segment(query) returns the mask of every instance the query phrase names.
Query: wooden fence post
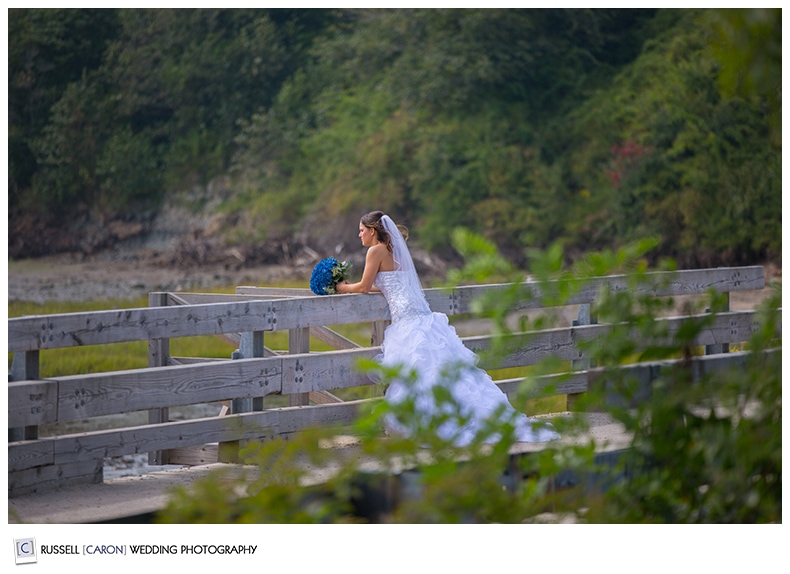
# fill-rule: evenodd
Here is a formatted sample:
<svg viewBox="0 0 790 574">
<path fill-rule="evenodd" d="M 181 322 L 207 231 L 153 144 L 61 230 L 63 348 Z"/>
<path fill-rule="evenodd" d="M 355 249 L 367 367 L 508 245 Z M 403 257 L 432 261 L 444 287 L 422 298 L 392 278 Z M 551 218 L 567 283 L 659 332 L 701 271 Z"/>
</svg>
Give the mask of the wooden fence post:
<svg viewBox="0 0 790 574">
<path fill-rule="evenodd" d="M 165 338 L 158 339 L 149 339 L 148 343 L 149 367 L 158 367 L 167 366 L 170 352 L 169 345 L 169 339 Z M 149 424 L 157 424 L 169 421 L 169 408 L 161 408 L 159 409 L 149 409 L 148 414 Z M 149 295 L 149 307 L 168 306 L 168 295 L 164 292 L 151 292 Z M 153 451 L 149 453 L 149 465 L 163 465 L 168 464 L 168 453 L 165 451 Z"/>
<path fill-rule="evenodd" d="M 379 320 L 371 323 L 371 346 L 379 346 L 383 344 L 386 327 L 392 322 L 387 320 Z M 381 389 L 382 385 L 374 385 L 369 388 L 368 398 L 371 398 L 382 395 Z"/>
<path fill-rule="evenodd" d="M 295 354 L 308 353 L 310 349 L 309 342 L 309 327 L 307 328 L 297 328 L 289 329 L 289 346 L 288 350 L 289 354 Z M 289 395 L 289 406 L 300 406 L 309 405 L 309 392 L 306 392 Z"/>
<path fill-rule="evenodd" d="M 379 320 L 371 323 L 371 346 L 379 346 L 383 343 L 384 339 L 384 333 L 389 321 Z"/>
<path fill-rule="evenodd" d="M 238 358 L 249 358 L 264 357 L 264 331 L 242 332 L 239 347 Z M 249 398 L 233 399 L 231 402 L 231 413 L 235 414 L 239 413 L 263 410 L 263 397 L 257 397 L 255 398 Z"/>
<path fill-rule="evenodd" d="M 591 304 L 580 304 L 579 307 L 577 319 L 572 321 L 572 326 L 577 326 L 597 324 L 597 319 L 591 311 Z M 591 362 L 589 358 L 580 358 L 571 362 L 572 366 L 572 370 L 587 370 L 591 368 Z M 575 405 L 580 397 L 583 393 L 567 394 L 566 409 L 570 411 L 574 410 Z"/>
<path fill-rule="evenodd" d="M 35 380 L 40 377 L 40 351 L 14 352 L 9 379 L 12 381 Z M 24 426 L 26 427 L 8 428 L 8 441 L 34 440 L 38 438 L 38 426 Z"/>
<path fill-rule="evenodd" d="M 259 357 L 264 357 L 264 332 L 260 331 L 242 332 L 238 350 L 232 354 L 232 359 L 241 359 Z M 263 396 L 254 398 L 239 398 L 230 400 L 230 413 L 235 414 L 263 410 Z M 218 462 L 233 463 L 239 463 L 240 441 L 219 442 L 218 446 L 217 457 Z"/>
<path fill-rule="evenodd" d="M 729 353 L 729 343 L 723 343 L 719 344 L 707 345 L 705 347 L 705 355 L 710 355 L 724 353 Z M 722 312 L 726 312 L 730 311 L 730 292 L 725 292 L 721 294 L 725 297 L 725 304 L 724 308 Z M 706 309 L 707 314 L 712 310 Z"/>
</svg>

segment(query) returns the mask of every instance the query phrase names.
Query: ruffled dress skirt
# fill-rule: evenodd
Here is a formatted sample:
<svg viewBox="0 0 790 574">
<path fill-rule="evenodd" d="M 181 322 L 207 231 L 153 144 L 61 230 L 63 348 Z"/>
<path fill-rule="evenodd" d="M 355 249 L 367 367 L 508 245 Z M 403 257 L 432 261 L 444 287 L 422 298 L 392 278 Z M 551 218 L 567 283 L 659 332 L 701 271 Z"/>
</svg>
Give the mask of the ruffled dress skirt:
<svg viewBox="0 0 790 574">
<path fill-rule="evenodd" d="M 385 426 L 388 433 L 410 437 L 417 441 L 425 432 L 434 432 L 442 439 L 458 446 L 470 445 L 481 432 L 482 442 L 498 442 L 502 437 L 495 429 L 499 423 L 506 422 L 514 426 L 515 442 L 540 442 L 558 439 L 559 435 L 550 424 L 531 419 L 514 409 L 504 394 L 485 371 L 477 367 L 478 356 L 464 345 L 446 316 L 441 313 L 431 312 L 398 319 L 386 328 L 381 354 L 377 359 L 383 367 L 398 367 L 401 374 L 390 380 L 384 397 L 393 408 L 385 417 Z"/>
</svg>

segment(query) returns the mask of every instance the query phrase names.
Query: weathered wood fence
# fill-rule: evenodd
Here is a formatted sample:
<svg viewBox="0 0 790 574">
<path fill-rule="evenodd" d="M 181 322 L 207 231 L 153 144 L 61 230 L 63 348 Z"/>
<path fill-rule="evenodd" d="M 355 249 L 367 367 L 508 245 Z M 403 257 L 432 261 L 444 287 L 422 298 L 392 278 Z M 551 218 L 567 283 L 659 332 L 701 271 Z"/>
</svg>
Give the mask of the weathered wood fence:
<svg viewBox="0 0 790 574">
<path fill-rule="evenodd" d="M 235 295 L 150 293 L 148 308 L 22 317 L 9 320 L 9 353 L 14 353 L 8 392 L 9 443 L 8 448 L 9 497 L 54 489 L 79 482 L 101 482 L 104 458 L 147 452 L 153 464 L 179 463 L 186 449 L 217 443 L 220 460 L 232 461 L 241 441 L 296 432 L 309 427 L 352 423 L 363 401 L 341 401 L 331 391 L 372 384 L 368 376 L 355 370 L 356 359 L 376 356 L 389 315 L 384 298 L 380 294 L 318 297 L 306 290 L 238 287 Z M 592 377 L 578 343 L 597 337 L 612 326 L 591 324 L 589 308 L 603 286 L 613 290 L 630 289 L 627 276 L 609 276 L 590 281 L 566 303 L 579 306 L 579 320 L 571 327 L 534 332 L 527 343 L 506 356 L 497 368 L 534 365 L 550 354 L 573 363 L 576 369 L 570 377 L 545 377 L 540 383 L 554 394 L 572 397 L 587 391 Z M 50 349 L 148 340 L 149 368 L 122 371 L 86 373 L 42 379 L 39 375 L 39 356 Z M 702 294 L 711 289 L 724 293 L 764 288 L 764 268 L 758 266 L 650 273 L 637 289 L 658 297 Z M 699 361 L 698 373 L 717 368 L 730 368 L 742 358 L 740 353 L 728 353 L 730 344 L 748 340 L 755 327 L 754 311 L 718 313 L 713 324 L 697 336 L 696 345 L 705 346 L 710 356 Z M 148 424 L 51 436 L 39 437 L 38 426 L 148 410 Z M 179 358 L 170 356 L 169 339 L 216 334 L 239 349 L 228 359 Z M 470 313 L 470 303 L 485 292 L 506 288 L 501 284 L 425 290 L 431 309 L 450 315 Z M 169 420 L 169 408 L 229 400 L 230 414 L 178 421 Z M 326 327 L 354 323 L 371 323 L 371 347 L 362 347 Z M 265 333 L 288 330 L 288 353 L 272 351 L 265 346 Z M 466 345 L 479 352 L 491 345 L 490 336 L 464 338 Z M 326 342 L 335 351 L 310 353 L 310 337 Z M 267 407 L 265 397 L 286 394 L 290 406 Z M 521 309 L 540 308 L 540 297 L 523 297 Z M 514 392 L 521 379 L 497 381 L 504 392 Z M 680 317 L 665 319 L 672 334 L 685 320 Z M 537 292 L 537 283 L 524 283 L 525 294 Z M 649 378 L 655 369 L 644 368 L 644 375 Z"/>
</svg>

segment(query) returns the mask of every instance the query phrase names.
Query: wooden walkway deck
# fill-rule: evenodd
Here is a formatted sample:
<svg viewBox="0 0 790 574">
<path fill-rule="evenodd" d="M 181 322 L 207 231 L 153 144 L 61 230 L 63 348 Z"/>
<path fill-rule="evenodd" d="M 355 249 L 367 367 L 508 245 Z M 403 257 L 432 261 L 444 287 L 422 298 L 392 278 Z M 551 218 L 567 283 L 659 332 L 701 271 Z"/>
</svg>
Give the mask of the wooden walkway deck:
<svg viewBox="0 0 790 574">
<path fill-rule="evenodd" d="M 245 477 L 252 479 L 257 475 L 258 468 L 233 464 L 214 463 L 197 466 L 188 466 L 162 470 L 134 476 L 106 479 L 102 483 L 73 485 L 54 491 L 17 496 L 9 499 L 9 523 L 56 524 L 83 524 L 113 522 L 150 522 L 155 514 L 166 507 L 171 490 L 179 487 L 186 488 L 214 472 L 223 471 L 230 478 L 241 479 Z M 603 413 L 591 413 L 586 416 L 590 425 L 589 433 L 576 437 L 565 437 L 551 443 L 515 443 L 509 451 L 512 457 L 528 456 L 549 446 L 587 442 L 592 438 L 600 445 L 600 453 L 616 452 L 627 448 L 631 438 L 621 426 Z M 361 466 L 366 461 L 352 436 L 342 448 L 345 458 L 355 458 Z M 312 475 L 315 484 L 319 484 L 329 476 L 320 470 Z M 550 421 L 558 417 L 568 416 L 568 412 L 538 417 Z"/>
<path fill-rule="evenodd" d="M 354 368 L 358 359 L 375 357 L 389 316 L 383 296 L 343 295 L 319 298 L 301 290 L 238 287 L 235 295 L 152 293 L 149 308 L 26 317 L 9 320 L 9 353 L 15 353 L 8 385 L 8 497 L 10 523 L 97 523 L 115 521 L 151 521 L 151 515 L 165 507 L 170 489 L 189 485 L 219 468 L 239 473 L 255 470 L 231 464 L 244 441 L 291 435 L 308 428 L 350 425 L 357 417 L 362 400 L 341 401 L 334 392 L 372 384 L 368 376 Z M 759 324 L 754 310 L 729 311 L 729 293 L 764 289 L 763 267 L 746 267 L 649 273 L 636 286 L 626 275 L 594 278 L 564 303 L 579 310 L 574 326 L 531 332 L 495 368 L 528 367 L 550 357 L 569 363 L 569 372 L 537 379 L 534 393 L 567 398 L 567 408 L 573 411 L 576 398 L 605 382 L 586 356 L 581 343 L 601 337 L 616 326 L 595 323 L 589 312 L 601 289 L 635 291 L 651 297 L 688 297 L 718 291 L 726 297 L 726 309 L 718 314 L 659 318 L 668 341 L 690 320 L 706 319 L 693 344 L 704 348 L 706 356 L 694 359 L 694 379 L 719 369 L 738 369 L 744 353 L 730 352 L 730 345 L 747 341 Z M 53 349 L 147 340 L 149 367 L 136 370 L 39 377 L 39 355 Z M 425 290 L 432 309 L 451 315 L 467 315 L 476 297 L 507 288 L 501 284 Z M 169 339 L 213 334 L 238 348 L 225 359 L 171 357 Z M 596 439 L 601 456 L 626 448 L 630 440 L 618 425 L 599 414 L 588 413 L 590 434 L 561 442 Z M 103 463 L 107 458 L 149 453 L 152 473 L 120 478 L 104 475 Z M 130 413 L 147 413 L 148 423 L 82 432 L 64 430 L 73 421 Z M 232 405 L 228 415 L 174 421 L 168 410 L 222 401 Z M 517 286 L 523 295 L 514 313 L 543 309 L 540 293 L 556 290 L 554 283 L 527 283 Z M 371 347 L 353 343 L 328 327 L 361 322 L 371 326 Z M 627 366 L 642 390 L 648 390 L 663 366 L 652 362 Z M 287 330 L 289 349 L 276 351 L 264 346 L 264 334 Z M 477 354 L 491 347 L 494 336 L 464 337 L 464 343 Z M 520 443 L 512 447 L 511 456 L 528 456 L 547 445 Z M 522 378 L 496 381 L 504 393 L 516 392 Z M 62 433 L 39 437 L 40 425 L 66 425 Z M 334 351 L 310 352 L 311 338 L 328 344 Z M 287 397 L 289 407 L 271 408 L 271 395 Z M 360 453 L 351 440 L 342 454 L 350 458 Z M 214 459 L 186 454 L 204 453 L 214 445 Z"/>
</svg>

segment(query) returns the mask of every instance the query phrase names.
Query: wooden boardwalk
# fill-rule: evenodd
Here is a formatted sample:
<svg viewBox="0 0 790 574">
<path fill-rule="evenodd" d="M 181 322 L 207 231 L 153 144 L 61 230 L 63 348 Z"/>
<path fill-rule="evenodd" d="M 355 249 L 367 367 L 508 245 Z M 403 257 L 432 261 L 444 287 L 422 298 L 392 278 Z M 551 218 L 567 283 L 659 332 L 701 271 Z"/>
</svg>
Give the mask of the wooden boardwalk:
<svg viewBox="0 0 790 574">
<path fill-rule="evenodd" d="M 188 488 L 197 481 L 219 472 L 234 484 L 245 484 L 258 476 L 259 469 L 255 467 L 223 463 L 212 463 L 158 470 L 141 475 L 109 479 L 97 484 L 75 484 L 58 490 L 17 496 L 9 499 L 9 523 L 56 524 L 70 523 L 147 522 L 153 520 L 155 514 L 164 509 L 173 488 Z M 566 437 L 552 444 L 586 443 L 590 438 L 595 439 L 601 453 L 615 452 L 627 448 L 630 438 L 618 424 L 602 413 L 593 413 L 587 417 L 590 424 L 589 434 L 572 438 Z M 344 459 L 353 461 L 361 467 L 366 464 L 370 473 L 370 461 L 362 453 L 353 437 L 340 437 L 348 439 L 341 447 Z M 526 456 L 544 448 L 547 443 L 516 443 L 509 449 L 512 457 Z M 314 470 L 310 476 L 312 482 L 303 486 L 319 485 L 329 478 L 330 471 Z M 539 418 L 550 421 L 569 413 L 558 413 Z"/>
<path fill-rule="evenodd" d="M 101 522 L 146 514 L 161 508 L 168 486 L 192 482 L 219 464 L 228 469 L 243 442 L 287 435 L 310 427 L 351 424 L 364 401 L 340 401 L 337 390 L 372 384 L 365 374 L 355 371 L 356 360 L 376 356 L 389 313 L 381 295 L 313 296 L 308 290 L 238 287 L 235 295 L 151 293 L 148 308 L 26 317 L 9 320 L 9 352 L 15 354 L 9 382 L 9 520 L 25 522 Z M 599 337 L 613 326 L 594 324 L 588 312 L 600 289 L 641 291 L 657 297 L 694 295 L 713 290 L 723 293 L 764 288 L 763 267 L 739 267 L 650 274 L 636 287 L 624 276 L 600 277 L 579 290 L 566 304 L 579 307 L 579 320 L 571 327 L 534 332 L 498 364 L 499 368 L 530 366 L 550 355 L 571 363 L 574 370 L 562 378 L 551 376 L 540 379 L 536 392 L 546 391 L 572 399 L 589 390 L 601 374 L 590 368 L 579 343 Z M 148 341 L 149 368 L 122 371 L 78 374 L 41 379 L 38 367 L 40 353 L 53 349 L 141 340 Z M 753 310 L 718 313 L 694 341 L 711 355 L 699 359 L 698 374 L 737 366 L 742 354 L 728 352 L 731 344 L 746 341 L 757 326 Z M 507 288 L 501 284 L 425 290 L 431 309 L 451 315 L 468 314 L 473 300 L 484 293 Z M 149 413 L 147 424 L 40 437 L 37 427 L 141 411 Z M 230 343 L 228 360 L 170 356 L 170 338 L 213 334 Z M 106 458 L 149 452 L 150 465 L 194 465 L 135 477 L 104 480 L 103 467 Z M 226 400 L 232 406 L 229 415 L 171 421 L 169 409 Z M 371 346 L 363 348 L 328 327 L 352 323 L 371 324 Z M 608 435 L 601 448 L 619 448 L 628 441 L 609 423 L 591 414 L 591 431 Z M 521 310 L 540 309 L 539 291 L 553 286 L 524 283 Z M 275 351 L 264 345 L 266 333 L 288 331 L 288 351 Z M 655 365 L 634 365 L 638 377 L 647 387 L 659 368 Z M 491 336 L 465 337 L 467 347 L 482 352 L 492 344 Z M 663 317 L 670 339 L 688 317 Z M 290 406 L 271 408 L 267 396 L 286 395 Z M 310 352 L 310 338 L 329 344 L 335 351 Z M 517 445 L 511 454 L 519 457 L 546 445 Z M 506 393 L 514 392 L 521 378 L 497 382 Z M 190 450 L 203 452 L 199 466 Z M 217 458 L 207 461 L 205 454 L 213 448 Z"/>
</svg>

